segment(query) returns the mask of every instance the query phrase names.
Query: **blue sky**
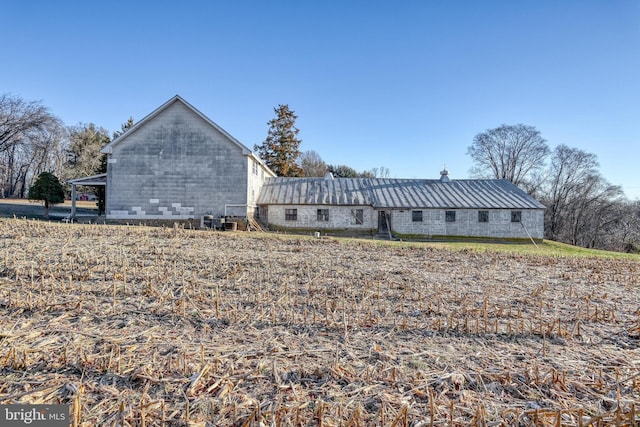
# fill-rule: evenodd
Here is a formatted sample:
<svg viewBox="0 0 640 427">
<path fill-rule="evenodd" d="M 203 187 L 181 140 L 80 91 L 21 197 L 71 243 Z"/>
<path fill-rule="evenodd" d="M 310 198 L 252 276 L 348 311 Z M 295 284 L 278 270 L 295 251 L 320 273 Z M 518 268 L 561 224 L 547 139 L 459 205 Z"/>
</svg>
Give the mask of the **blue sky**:
<svg viewBox="0 0 640 427">
<path fill-rule="evenodd" d="M 630 199 L 640 199 L 640 4 L 637 0 L 579 1 L 237 1 L 108 1 L 1 1 L 3 52 L 0 68 L 0 91 L 43 102 L 68 125 L 92 122 L 113 132 L 132 115 L 138 121 L 177 93 L 250 148 L 264 140 L 275 105 L 287 104 L 297 113 L 302 150 L 316 150 L 327 163 L 347 164 L 359 170 L 385 166 L 397 178 L 437 178 L 445 162 L 452 178 L 467 178 L 472 159 L 465 152 L 476 134 L 503 124 L 523 123 L 537 128 L 552 148 L 562 143 L 598 155 L 603 176 L 611 183 L 621 185 Z"/>
</svg>

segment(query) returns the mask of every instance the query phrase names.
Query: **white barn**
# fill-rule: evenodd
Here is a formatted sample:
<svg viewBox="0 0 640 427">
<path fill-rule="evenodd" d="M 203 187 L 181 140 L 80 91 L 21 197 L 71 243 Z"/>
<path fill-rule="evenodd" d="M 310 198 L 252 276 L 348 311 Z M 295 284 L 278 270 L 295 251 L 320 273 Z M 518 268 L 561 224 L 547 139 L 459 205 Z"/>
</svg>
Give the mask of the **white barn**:
<svg viewBox="0 0 640 427">
<path fill-rule="evenodd" d="M 450 180 L 445 170 L 440 179 L 300 178 L 278 177 L 248 148 L 180 97 L 176 95 L 102 149 L 108 156 L 107 174 L 70 181 L 74 185 L 106 185 L 106 218 L 117 220 L 192 220 L 200 222 L 205 216 L 260 217 L 261 222 L 273 228 L 297 230 L 356 230 L 388 236 L 462 236 L 508 238 L 543 238 L 544 206 L 507 180 Z"/>
<path fill-rule="evenodd" d="M 108 156 L 106 183 L 106 219 L 159 219 L 163 220 L 198 219 L 205 215 L 246 217 L 253 215 L 260 189 L 266 179 L 275 175 L 251 150 L 241 143 L 179 96 L 175 96 L 102 149 Z"/>
</svg>

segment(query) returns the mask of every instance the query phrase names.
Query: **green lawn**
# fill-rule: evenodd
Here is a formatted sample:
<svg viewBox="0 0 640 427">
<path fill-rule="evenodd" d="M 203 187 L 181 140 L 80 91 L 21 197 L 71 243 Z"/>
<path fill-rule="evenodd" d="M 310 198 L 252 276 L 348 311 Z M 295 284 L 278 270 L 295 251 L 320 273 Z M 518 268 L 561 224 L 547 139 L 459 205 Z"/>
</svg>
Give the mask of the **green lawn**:
<svg viewBox="0 0 640 427">
<path fill-rule="evenodd" d="M 524 240 L 516 242 L 509 242 L 496 240 L 489 242 L 485 241 L 463 240 L 458 239 L 449 241 L 430 242 L 426 241 L 398 241 L 376 240 L 368 238 L 334 237 L 322 237 L 322 239 L 330 239 L 349 244 L 367 244 L 412 247 L 427 247 L 442 248 L 456 251 L 503 252 L 558 257 L 588 257 L 622 259 L 626 259 L 640 261 L 640 255 L 584 248 L 547 240 L 534 244 L 529 241 Z M 281 238 L 290 238 L 313 239 L 314 237 L 306 235 L 284 234 L 276 234 L 268 233 L 267 236 L 277 236 Z"/>
<path fill-rule="evenodd" d="M 464 242 L 434 243 L 429 245 L 459 250 L 468 249 L 484 252 L 487 251 L 508 252 L 526 254 L 532 254 L 559 257 L 567 256 L 580 257 L 592 257 L 605 258 L 628 259 L 640 261 L 640 255 L 623 253 L 608 251 L 583 248 L 548 240 L 544 240 L 542 243 L 538 243 L 537 247 L 530 243 L 484 243 Z"/>
</svg>

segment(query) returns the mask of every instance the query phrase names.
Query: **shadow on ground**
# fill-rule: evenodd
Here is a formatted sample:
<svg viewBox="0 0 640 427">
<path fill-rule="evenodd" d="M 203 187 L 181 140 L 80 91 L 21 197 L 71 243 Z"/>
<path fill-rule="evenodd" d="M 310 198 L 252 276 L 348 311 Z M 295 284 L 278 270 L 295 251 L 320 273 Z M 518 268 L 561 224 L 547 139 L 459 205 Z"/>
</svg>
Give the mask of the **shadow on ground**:
<svg viewBox="0 0 640 427">
<path fill-rule="evenodd" d="M 44 206 L 39 202 L 33 202 L 23 199 L 0 199 L 0 217 L 10 217 L 35 219 L 44 220 Z M 92 202 L 85 202 L 76 206 L 76 222 L 94 222 L 100 219 L 104 219 L 104 216 L 98 216 L 97 207 L 90 207 L 96 203 Z M 71 201 L 65 201 L 65 203 L 51 207 L 49 211 L 49 221 L 67 221 L 71 214 Z"/>
</svg>

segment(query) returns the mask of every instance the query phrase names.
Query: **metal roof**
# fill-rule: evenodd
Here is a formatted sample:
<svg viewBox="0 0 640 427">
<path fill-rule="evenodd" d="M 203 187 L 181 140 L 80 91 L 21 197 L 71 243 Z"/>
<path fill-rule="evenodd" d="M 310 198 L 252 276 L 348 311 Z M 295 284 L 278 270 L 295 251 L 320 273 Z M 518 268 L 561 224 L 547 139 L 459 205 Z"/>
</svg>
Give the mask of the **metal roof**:
<svg viewBox="0 0 640 427">
<path fill-rule="evenodd" d="M 67 181 L 68 184 L 78 185 L 95 186 L 106 186 L 107 178 L 107 173 L 103 173 L 101 174 L 95 175 L 81 178 L 73 179 Z"/>
<path fill-rule="evenodd" d="M 437 180 L 414 179 L 358 178 L 296 178 L 279 177 L 267 179 L 260 192 L 258 204 L 263 205 L 367 205 L 376 208 L 493 209 L 545 209 L 543 205 L 508 180 L 451 180 L 444 182 Z"/>
</svg>

